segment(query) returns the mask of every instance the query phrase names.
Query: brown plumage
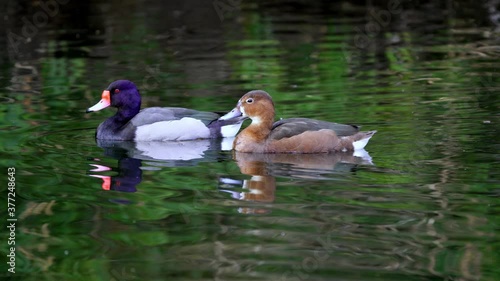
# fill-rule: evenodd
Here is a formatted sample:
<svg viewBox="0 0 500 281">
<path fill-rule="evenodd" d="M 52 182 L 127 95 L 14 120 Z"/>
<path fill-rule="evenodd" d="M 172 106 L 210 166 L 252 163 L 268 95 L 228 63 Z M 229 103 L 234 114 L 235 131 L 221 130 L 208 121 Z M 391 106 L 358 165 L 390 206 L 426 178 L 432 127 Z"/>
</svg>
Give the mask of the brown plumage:
<svg viewBox="0 0 500 281">
<path fill-rule="evenodd" d="M 270 95 L 264 91 L 256 90 L 245 94 L 238 102 L 237 106 L 229 113 L 221 118 L 225 119 L 238 118 L 244 116 L 249 118 L 253 121 L 248 127 L 238 134 L 233 143 L 233 148 L 237 151 L 242 152 L 265 153 L 323 153 L 345 151 L 350 151 L 363 148 L 376 131 L 359 132 L 359 127 L 352 125 L 347 125 L 305 118 L 294 118 L 286 119 L 274 122 L 275 114 L 274 104 Z"/>
</svg>

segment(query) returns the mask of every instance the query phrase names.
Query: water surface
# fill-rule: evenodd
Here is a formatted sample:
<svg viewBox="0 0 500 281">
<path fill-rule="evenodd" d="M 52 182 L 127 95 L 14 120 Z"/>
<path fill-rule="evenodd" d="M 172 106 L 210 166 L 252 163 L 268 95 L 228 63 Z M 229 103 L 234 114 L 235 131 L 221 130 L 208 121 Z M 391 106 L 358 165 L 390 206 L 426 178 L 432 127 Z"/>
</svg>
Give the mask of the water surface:
<svg viewBox="0 0 500 281">
<path fill-rule="evenodd" d="M 398 13 L 390 13 L 386 2 L 373 7 L 359 2 L 294 1 L 244 2 L 218 13 L 212 2 L 188 1 L 175 4 L 158 1 L 135 1 L 75 3 L 65 4 L 25 42 L 12 46 L 12 33 L 23 37 L 24 17 L 29 20 L 42 9 L 34 3 L 7 3 L 0 40 L 6 47 L 0 55 L 0 124 L 2 167 L 16 167 L 16 275 L 2 271 L 1 276 L 25 280 L 481 280 L 499 280 L 499 167 L 499 42 L 494 10 L 452 0 L 443 6 L 425 1 L 406 2 Z M 139 85 L 144 106 L 175 106 L 218 111 L 230 110 L 241 95 L 252 89 L 264 89 L 274 97 L 278 118 L 305 117 L 360 125 L 367 130 L 378 130 L 362 155 L 342 154 L 320 155 L 248 155 L 229 152 L 220 140 L 177 143 L 97 143 L 94 138 L 95 127 L 114 112 L 110 109 L 87 115 L 84 110 L 98 101 L 102 90 L 113 80 L 127 78 Z M 378 23 L 370 10 L 391 15 Z"/>
</svg>

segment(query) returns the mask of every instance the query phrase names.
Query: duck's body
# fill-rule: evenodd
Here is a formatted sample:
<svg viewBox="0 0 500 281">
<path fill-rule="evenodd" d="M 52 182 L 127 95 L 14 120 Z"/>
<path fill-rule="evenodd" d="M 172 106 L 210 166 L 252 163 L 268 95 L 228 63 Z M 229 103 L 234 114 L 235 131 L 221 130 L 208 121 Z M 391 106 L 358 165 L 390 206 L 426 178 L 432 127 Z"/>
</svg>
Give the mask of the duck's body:
<svg viewBox="0 0 500 281">
<path fill-rule="evenodd" d="M 153 107 L 140 110 L 141 101 L 139 92 L 136 87 L 132 82 L 125 80 L 119 80 L 114 82 L 103 92 L 101 101 L 94 106 L 88 109 L 87 112 L 97 111 L 110 106 L 118 107 L 117 113 L 100 124 L 97 129 L 96 134 L 96 139 L 107 140 L 160 141 L 177 141 L 235 136 L 242 124 L 242 120 L 219 120 L 220 114 L 212 112 L 206 112 L 183 108 L 169 107 Z"/>
<path fill-rule="evenodd" d="M 218 119 L 221 115 L 211 112 L 203 112 L 185 108 L 165 107 L 150 107 L 142 110 L 129 121 L 124 124 L 120 119 L 115 116 L 109 118 L 99 125 L 96 134 L 96 139 L 113 140 L 157 141 L 174 141 L 227 137 L 234 137 L 242 124 L 230 125 L 226 125 Z"/>
<path fill-rule="evenodd" d="M 252 119 L 252 123 L 235 138 L 233 145 L 234 150 L 239 152 L 266 153 L 322 153 L 348 151 L 363 149 L 376 131 L 360 132 L 358 126 L 340 124 L 313 119 L 301 118 L 294 118 L 286 119 L 274 122 L 274 105 L 269 94 L 263 91 L 252 91 L 243 96 L 239 101 L 235 109 L 220 119 L 228 120 L 245 116 Z"/>
</svg>

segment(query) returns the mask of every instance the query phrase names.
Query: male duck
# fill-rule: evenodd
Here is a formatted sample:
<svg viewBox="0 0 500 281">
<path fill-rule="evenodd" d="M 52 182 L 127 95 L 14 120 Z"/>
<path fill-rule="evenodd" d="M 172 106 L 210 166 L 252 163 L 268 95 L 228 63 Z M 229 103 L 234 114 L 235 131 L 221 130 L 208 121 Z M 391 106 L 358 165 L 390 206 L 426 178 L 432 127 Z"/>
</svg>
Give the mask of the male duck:
<svg viewBox="0 0 500 281">
<path fill-rule="evenodd" d="M 86 113 L 100 110 L 110 106 L 118 108 L 116 114 L 103 122 L 98 126 L 96 134 L 96 139 L 124 141 L 126 140 L 143 141 L 175 141 L 224 137 L 234 137 L 240 128 L 244 119 L 218 120 L 222 116 L 213 112 L 204 112 L 191 109 L 171 107 L 153 107 L 140 110 L 141 102 L 141 98 L 138 90 L 133 82 L 126 80 L 118 80 L 111 83 L 106 90 L 103 91 L 101 100 L 95 105 L 87 109 Z"/>
<path fill-rule="evenodd" d="M 233 149 L 240 152 L 269 153 L 316 153 L 341 152 L 363 149 L 376 131 L 359 132 L 359 126 L 340 124 L 311 119 L 301 118 L 295 118 L 285 119 L 274 122 L 275 114 L 274 104 L 270 95 L 264 91 L 256 90 L 247 93 L 239 100 L 236 107 L 230 112 L 221 118 L 223 120 L 231 120 L 235 117 L 237 121 L 240 116 L 249 118 L 253 121 L 248 127 L 238 134 L 233 143 Z"/>
</svg>

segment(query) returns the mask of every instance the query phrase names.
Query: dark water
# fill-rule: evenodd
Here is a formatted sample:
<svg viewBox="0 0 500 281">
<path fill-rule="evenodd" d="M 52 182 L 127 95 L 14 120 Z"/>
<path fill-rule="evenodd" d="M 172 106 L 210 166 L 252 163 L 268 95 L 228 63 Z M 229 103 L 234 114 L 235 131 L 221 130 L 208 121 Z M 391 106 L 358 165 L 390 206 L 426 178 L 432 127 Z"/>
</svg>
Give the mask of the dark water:
<svg viewBox="0 0 500 281">
<path fill-rule="evenodd" d="M 0 151 L 3 170 L 2 199 L 8 196 L 8 167 L 15 167 L 15 275 L 2 268 L 0 276 L 24 280 L 500 280 L 499 204 L 500 186 L 499 96 L 500 82 L 499 4 L 493 1 L 435 3 L 424 1 L 393 2 L 265 1 L 104 1 L 60 1 L 48 8 L 35 1 L 7 1 L 2 6 L 0 69 Z M 178 143 L 124 143 L 118 146 L 94 141 L 94 130 L 113 110 L 109 109 L 89 115 L 83 111 L 98 101 L 101 92 L 113 80 L 125 78 L 136 82 L 143 95 L 143 106 L 176 106 L 219 111 L 230 110 L 242 94 L 253 89 L 266 89 L 275 99 L 278 117 L 307 117 L 362 125 L 365 130 L 379 130 L 367 147 L 368 155 L 245 155 L 223 150 L 220 141 L 202 141 Z M 2 264 L 7 260 L 9 230 L 2 228 Z"/>
</svg>

